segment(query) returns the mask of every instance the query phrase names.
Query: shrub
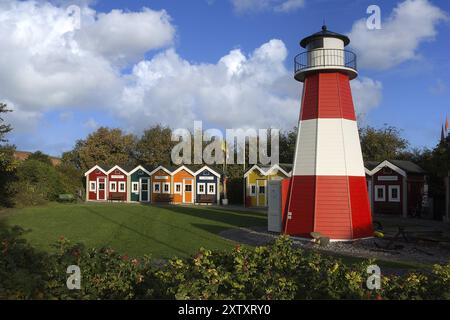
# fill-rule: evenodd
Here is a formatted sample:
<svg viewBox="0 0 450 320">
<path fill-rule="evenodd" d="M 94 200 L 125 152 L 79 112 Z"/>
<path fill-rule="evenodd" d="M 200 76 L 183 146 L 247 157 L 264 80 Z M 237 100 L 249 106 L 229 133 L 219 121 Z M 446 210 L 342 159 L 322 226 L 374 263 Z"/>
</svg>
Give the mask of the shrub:
<svg viewBox="0 0 450 320">
<path fill-rule="evenodd" d="M 353 265 L 344 264 L 340 259 L 302 250 L 294 247 L 288 237 L 281 237 L 272 245 L 251 249 L 238 246 L 229 251 L 211 251 L 203 248 L 195 255 L 186 259 L 174 258 L 162 266 L 156 268 L 149 257 L 137 259 L 124 256 L 109 248 L 95 249 L 88 249 L 79 244 L 74 244 L 62 237 L 55 245 L 53 254 L 38 253 L 21 238 L 24 230 L 17 228 L 3 230 L 0 234 L 1 245 L 0 274 L 0 298 L 21 299 L 221 299 L 450 299 L 450 262 L 446 265 L 436 265 L 429 274 L 409 273 L 403 276 L 383 276 L 381 290 L 368 290 L 365 286 L 367 265 L 374 263 L 369 260 Z M 66 286 L 67 275 L 66 270 L 69 265 L 78 265 L 81 270 L 81 290 L 68 290 Z"/>
</svg>

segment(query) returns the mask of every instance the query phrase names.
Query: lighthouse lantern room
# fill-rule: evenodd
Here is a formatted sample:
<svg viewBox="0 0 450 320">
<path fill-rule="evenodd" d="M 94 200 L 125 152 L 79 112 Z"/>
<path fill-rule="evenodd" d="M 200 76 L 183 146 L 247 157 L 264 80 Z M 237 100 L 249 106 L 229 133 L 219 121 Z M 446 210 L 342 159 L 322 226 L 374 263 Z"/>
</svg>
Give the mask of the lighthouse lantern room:
<svg viewBox="0 0 450 320">
<path fill-rule="evenodd" d="M 299 44 L 307 50 L 295 57 L 295 79 L 304 83 L 292 177 L 290 183 L 286 219 L 284 229 L 287 234 L 303 237 L 310 237 L 311 232 L 316 232 L 336 240 L 349 240 L 373 236 L 372 222 L 362 155 L 350 85 L 350 80 L 357 77 L 356 55 L 344 48 L 351 42 L 348 37 L 328 30 L 324 25 L 321 31 L 303 39 Z"/>
</svg>

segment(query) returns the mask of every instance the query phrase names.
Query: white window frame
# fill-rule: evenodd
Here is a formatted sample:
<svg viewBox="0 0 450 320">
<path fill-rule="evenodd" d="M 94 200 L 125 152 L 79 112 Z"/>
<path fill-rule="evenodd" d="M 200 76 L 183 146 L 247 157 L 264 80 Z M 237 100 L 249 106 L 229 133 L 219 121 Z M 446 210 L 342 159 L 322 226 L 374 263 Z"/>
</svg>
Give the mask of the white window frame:
<svg viewBox="0 0 450 320">
<path fill-rule="evenodd" d="M 153 193 L 161 193 L 161 183 L 159 182 L 153 182 Z M 159 190 L 156 190 L 156 186 L 159 186 Z"/>
<path fill-rule="evenodd" d="M 256 190 L 257 192 L 256 184 L 250 184 L 250 186 L 249 184 L 250 188 L 249 192 L 250 196 L 256 196 Z M 253 192 L 253 188 L 254 186 L 254 190 Z"/>
<path fill-rule="evenodd" d="M 388 188 L 388 196 L 389 202 L 400 202 L 400 186 L 398 185 L 389 185 Z M 393 189 L 397 189 L 397 193 L 398 197 L 396 199 L 392 198 L 392 191 Z"/>
<path fill-rule="evenodd" d="M 89 184 L 89 191 L 92 192 L 96 192 L 97 188 L 95 187 L 97 186 L 96 181 L 90 181 Z"/>
<path fill-rule="evenodd" d="M 214 183 L 207 183 L 207 193 L 208 195 L 212 195 L 216 194 L 216 184 Z M 214 187 L 213 188 L 213 190 L 214 191 L 210 192 L 210 186 Z"/>
<path fill-rule="evenodd" d="M 182 183 L 177 182 L 177 183 L 174 184 L 174 193 L 177 194 L 182 194 Z M 177 190 L 177 186 L 178 187 L 180 188 L 178 192 Z"/>
<path fill-rule="evenodd" d="M 112 192 L 117 192 L 117 182 L 115 181 L 110 181 L 109 187 L 109 191 Z M 114 186 L 114 188 L 111 187 Z"/>
<path fill-rule="evenodd" d="M 140 190 L 139 189 L 139 182 L 132 182 L 132 192 L 136 194 L 139 194 Z"/>
<path fill-rule="evenodd" d="M 162 185 L 162 193 L 166 194 L 170 194 L 170 182 L 163 182 Z M 168 186 L 168 191 L 165 191 L 165 187 Z"/>
<path fill-rule="evenodd" d="M 385 185 L 375 185 L 374 188 L 374 201 L 378 202 L 382 202 L 386 201 L 386 190 Z M 378 191 L 379 189 L 383 190 L 383 197 L 378 197 Z"/>
<path fill-rule="evenodd" d="M 205 194 L 206 190 L 206 184 L 204 183 L 198 183 L 197 186 L 197 194 Z M 203 191 L 200 190 L 201 185 L 203 187 Z"/>
<path fill-rule="evenodd" d="M 126 182 L 122 181 L 120 181 L 118 185 L 119 189 L 118 187 L 118 192 L 124 193 L 125 191 L 126 193 Z M 123 186 L 123 191 L 121 187 Z"/>
</svg>

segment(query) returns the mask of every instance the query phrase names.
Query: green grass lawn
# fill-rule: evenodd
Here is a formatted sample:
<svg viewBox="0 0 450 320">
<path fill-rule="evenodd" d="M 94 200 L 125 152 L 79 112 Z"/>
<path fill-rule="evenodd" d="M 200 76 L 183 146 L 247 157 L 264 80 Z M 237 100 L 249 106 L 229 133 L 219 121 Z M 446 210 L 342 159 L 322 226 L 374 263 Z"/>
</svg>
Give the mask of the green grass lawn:
<svg viewBox="0 0 450 320">
<path fill-rule="evenodd" d="M 45 206 L 11 210 L 3 215 L 1 222 L 8 226 L 18 225 L 31 231 L 25 237 L 33 245 L 40 249 L 48 251 L 52 249 L 51 244 L 55 243 L 61 235 L 73 242 L 80 242 L 89 247 L 97 247 L 107 246 L 131 256 L 141 256 L 145 254 L 150 254 L 156 258 L 170 258 L 174 256 L 185 257 L 195 252 L 201 247 L 212 249 L 225 249 L 233 247 L 234 243 L 220 237 L 218 233 L 223 230 L 243 226 L 257 226 L 266 224 L 266 215 L 259 213 L 226 211 L 218 208 L 206 207 L 153 206 L 136 204 L 101 204 L 88 203 L 84 204 L 50 204 Z"/>
</svg>

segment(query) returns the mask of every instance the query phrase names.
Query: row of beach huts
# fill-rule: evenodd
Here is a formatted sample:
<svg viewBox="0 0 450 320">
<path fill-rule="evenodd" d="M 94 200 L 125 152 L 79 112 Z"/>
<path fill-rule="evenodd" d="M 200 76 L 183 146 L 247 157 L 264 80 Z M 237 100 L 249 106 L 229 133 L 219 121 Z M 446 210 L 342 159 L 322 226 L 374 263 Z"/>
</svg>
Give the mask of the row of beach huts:
<svg viewBox="0 0 450 320">
<path fill-rule="evenodd" d="M 112 167 L 107 167 L 96 165 L 85 173 L 86 181 L 86 201 L 112 201 L 154 203 L 193 204 L 219 204 L 227 201 L 226 190 L 226 178 L 220 170 L 208 166 L 204 166 L 197 170 L 189 166 L 184 165 L 176 167 L 158 166 L 154 168 L 148 168 L 140 165 L 133 168 L 116 165 Z M 369 161 L 365 163 L 367 187 L 372 210 L 381 213 L 395 213 L 405 215 L 409 212 L 420 209 L 422 200 L 427 193 L 426 174 L 422 169 L 410 161 L 389 160 L 378 162 Z M 266 207 L 268 203 L 268 183 L 272 180 L 283 180 L 291 177 L 292 171 L 292 165 L 284 164 L 276 164 L 270 166 L 254 165 L 245 172 L 242 184 L 242 201 L 246 207 Z"/>
</svg>

